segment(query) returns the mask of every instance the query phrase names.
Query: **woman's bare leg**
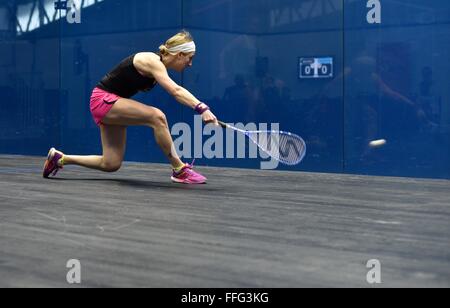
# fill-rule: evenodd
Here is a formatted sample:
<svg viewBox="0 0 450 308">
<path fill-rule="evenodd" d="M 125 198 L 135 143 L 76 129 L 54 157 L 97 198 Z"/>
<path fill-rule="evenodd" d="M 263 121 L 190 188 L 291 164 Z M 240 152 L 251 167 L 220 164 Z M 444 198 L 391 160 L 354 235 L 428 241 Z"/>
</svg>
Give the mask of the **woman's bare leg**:
<svg viewBox="0 0 450 308">
<path fill-rule="evenodd" d="M 106 125 L 100 125 L 103 152 L 103 156 L 84 156 L 64 155 L 64 165 L 76 165 L 107 172 L 114 172 L 120 169 L 124 157 L 126 145 L 126 126 Z"/>
<path fill-rule="evenodd" d="M 165 114 L 161 110 L 138 102 L 130 99 L 124 99 L 122 98 L 117 101 L 109 112 L 102 121 L 104 123 L 108 125 L 115 125 L 128 126 L 141 125 L 153 128 L 156 141 L 170 162 L 173 168 L 176 169 L 184 166 L 175 150 Z"/>
</svg>

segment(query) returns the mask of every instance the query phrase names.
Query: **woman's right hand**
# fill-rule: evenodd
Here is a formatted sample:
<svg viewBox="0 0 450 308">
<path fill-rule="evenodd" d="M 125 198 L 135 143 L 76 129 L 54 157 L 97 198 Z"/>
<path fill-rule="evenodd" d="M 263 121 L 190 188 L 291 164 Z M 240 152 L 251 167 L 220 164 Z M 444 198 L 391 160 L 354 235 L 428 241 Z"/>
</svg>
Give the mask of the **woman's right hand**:
<svg viewBox="0 0 450 308">
<path fill-rule="evenodd" d="M 207 124 L 212 123 L 216 125 L 219 125 L 216 117 L 209 109 L 202 114 L 202 118 L 205 123 Z"/>
</svg>

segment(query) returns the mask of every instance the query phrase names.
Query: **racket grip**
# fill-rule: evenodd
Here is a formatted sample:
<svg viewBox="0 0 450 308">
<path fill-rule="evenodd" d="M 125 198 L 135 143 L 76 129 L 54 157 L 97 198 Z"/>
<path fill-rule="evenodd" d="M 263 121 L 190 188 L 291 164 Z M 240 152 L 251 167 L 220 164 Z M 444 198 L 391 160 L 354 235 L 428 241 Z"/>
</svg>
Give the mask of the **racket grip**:
<svg viewBox="0 0 450 308">
<path fill-rule="evenodd" d="M 221 121 L 218 121 L 219 125 L 223 127 L 224 128 L 228 128 L 228 125 L 225 123 Z"/>
</svg>

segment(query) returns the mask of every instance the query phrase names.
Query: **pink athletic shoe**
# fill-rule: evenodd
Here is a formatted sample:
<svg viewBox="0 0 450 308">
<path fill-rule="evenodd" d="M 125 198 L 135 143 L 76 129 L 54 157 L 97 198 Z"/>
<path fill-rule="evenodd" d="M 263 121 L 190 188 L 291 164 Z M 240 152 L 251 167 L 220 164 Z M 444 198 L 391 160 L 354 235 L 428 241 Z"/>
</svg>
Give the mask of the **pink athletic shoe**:
<svg viewBox="0 0 450 308">
<path fill-rule="evenodd" d="M 44 166 L 43 177 L 48 179 L 50 175 L 55 176 L 59 170 L 63 168 L 63 167 L 58 164 L 58 162 L 64 155 L 63 153 L 58 151 L 54 148 L 51 148 L 49 152 Z"/>
<path fill-rule="evenodd" d="M 172 181 L 177 183 L 190 184 L 202 184 L 206 183 L 207 178 L 198 173 L 193 170 L 193 164 L 187 164 L 178 172 L 173 171 L 173 174 L 171 178 Z"/>
</svg>

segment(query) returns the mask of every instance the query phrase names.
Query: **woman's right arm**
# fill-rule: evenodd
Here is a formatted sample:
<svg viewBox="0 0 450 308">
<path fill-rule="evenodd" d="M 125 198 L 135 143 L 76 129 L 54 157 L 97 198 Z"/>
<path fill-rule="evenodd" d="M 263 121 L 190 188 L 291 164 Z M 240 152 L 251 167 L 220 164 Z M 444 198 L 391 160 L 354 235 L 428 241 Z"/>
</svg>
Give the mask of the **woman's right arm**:
<svg viewBox="0 0 450 308">
<path fill-rule="evenodd" d="M 169 76 L 166 68 L 160 60 L 156 61 L 149 55 L 147 59 L 138 59 L 135 63 L 140 71 L 144 74 L 155 79 L 165 90 L 179 102 L 189 107 L 194 110 L 200 110 L 207 106 L 201 102 L 193 95 L 187 90 L 181 86 L 180 86 L 174 81 Z M 202 115 L 204 122 L 208 123 L 213 122 L 217 124 L 217 119 L 211 111 L 208 110 L 204 112 L 203 111 Z"/>
</svg>

